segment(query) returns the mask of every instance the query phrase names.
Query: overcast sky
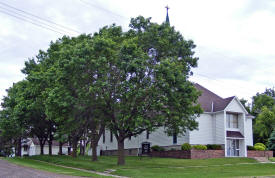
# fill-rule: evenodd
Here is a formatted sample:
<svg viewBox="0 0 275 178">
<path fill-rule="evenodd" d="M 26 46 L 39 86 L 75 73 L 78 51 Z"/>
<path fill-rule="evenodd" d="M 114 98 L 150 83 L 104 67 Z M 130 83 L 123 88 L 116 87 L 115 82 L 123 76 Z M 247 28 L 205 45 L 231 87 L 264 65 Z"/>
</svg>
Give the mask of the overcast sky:
<svg viewBox="0 0 275 178">
<path fill-rule="evenodd" d="M 274 48 L 275 34 L 275 0 L 237 0 L 233 1 L 223 0 L 145 0 L 59 0 L 0 0 L 0 101 L 6 93 L 5 89 L 11 87 L 13 83 L 21 80 L 25 77 L 21 72 L 25 61 L 37 54 L 39 49 L 47 50 L 50 41 L 54 41 L 64 34 L 76 37 L 80 33 L 92 33 L 104 26 L 114 23 L 123 26 L 123 30 L 127 30 L 130 18 L 140 15 L 147 17 L 152 17 L 152 21 L 160 23 L 165 20 L 166 13 L 165 6 L 169 5 L 170 24 L 183 34 L 186 39 L 192 39 L 197 46 L 195 55 L 199 58 L 198 67 L 194 70 L 194 76 L 190 79 L 202 85 L 223 97 L 227 97 L 235 95 L 241 98 L 249 99 L 258 92 L 262 92 L 267 88 L 273 87 L 275 80 L 275 52 Z M 21 11 L 23 11 L 34 15 L 49 21 L 42 21 Z"/>
</svg>

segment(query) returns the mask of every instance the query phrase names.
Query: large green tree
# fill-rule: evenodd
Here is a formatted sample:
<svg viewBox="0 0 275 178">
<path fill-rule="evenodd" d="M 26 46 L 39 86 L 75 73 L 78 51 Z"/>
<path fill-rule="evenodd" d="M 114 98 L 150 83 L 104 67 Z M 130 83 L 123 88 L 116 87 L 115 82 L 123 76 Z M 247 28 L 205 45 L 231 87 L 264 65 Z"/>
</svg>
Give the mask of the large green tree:
<svg viewBox="0 0 275 178">
<path fill-rule="evenodd" d="M 261 108 L 263 109 L 262 110 L 261 112 L 257 117 L 257 118 L 256 122 L 254 126 L 254 132 L 259 135 L 258 139 L 255 141 L 260 142 L 261 142 L 267 145 L 268 139 L 270 135 L 274 129 L 275 123 L 275 106 L 274 106 L 270 109 L 265 106 Z"/>
<path fill-rule="evenodd" d="M 256 116 L 261 112 L 263 106 L 265 106 L 270 109 L 272 108 L 275 103 L 275 101 L 273 97 L 275 97 L 275 95 L 273 95 L 274 91 L 273 89 L 265 89 L 267 90 L 263 93 L 257 93 L 254 97 L 253 95 L 252 102 L 252 114 Z"/>
<path fill-rule="evenodd" d="M 5 138 L 5 140 L 9 140 L 15 148 L 15 155 L 17 156 L 21 156 L 21 141 L 23 137 L 27 135 L 29 131 L 28 126 L 26 119 L 21 111 L 22 106 L 20 105 L 20 101 L 22 101 L 22 89 L 23 91 L 26 85 L 26 81 L 22 81 L 17 83 L 16 83 L 11 87 L 7 90 L 7 96 L 5 96 L 1 105 L 2 108 L 0 116 L 0 122 L 1 136 Z"/>
<path fill-rule="evenodd" d="M 202 110 L 199 105 L 196 104 L 199 93 L 187 78 L 192 74 L 191 68 L 197 66 L 198 58 L 193 57 L 194 53 L 193 49 L 195 46 L 192 41 L 185 40 L 182 35 L 166 23 L 160 24 L 152 23 L 149 18 L 138 17 L 131 20 L 130 30 L 126 32 L 122 32 L 121 27 L 115 25 L 101 29 L 100 32 L 94 35 L 96 46 L 96 51 L 101 54 L 97 61 L 100 65 L 101 74 L 98 78 L 96 83 L 92 86 L 92 90 L 96 90 L 103 102 L 102 110 L 108 118 L 107 126 L 114 134 L 118 143 L 118 164 L 121 165 L 125 164 L 124 151 L 124 140 L 129 137 L 138 135 L 147 130 L 151 131 L 162 126 L 164 127 L 169 135 L 174 134 L 183 134 L 187 129 L 192 130 L 198 127 L 195 119 Z"/>
<path fill-rule="evenodd" d="M 269 120 L 270 117 L 267 117 L 265 116 L 269 116 L 274 111 L 272 111 L 275 104 L 275 102 L 274 97 L 275 97 L 274 93 L 274 89 L 270 88 L 271 89 L 266 89 L 265 92 L 261 93 L 257 93 L 256 95 L 252 97 L 252 109 L 251 114 L 255 116 L 255 119 L 253 119 L 253 128 L 254 132 L 253 133 L 254 141 L 257 142 L 262 142 L 266 144 L 268 138 L 271 132 L 267 130 L 270 130 L 270 125 L 266 127 L 263 126 L 265 121 Z M 265 117 L 267 118 L 265 119 L 264 119 Z"/>
<path fill-rule="evenodd" d="M 100 103 L 97 92 L 91 89 L 101 72 L 97 70 L 99 64 L 97 61 L 99 57 L 98 53 L 95 49 L 95 45 L 91 36 L 92 35 L 79 35 L 81 36 L 71 38 L 69 37 L 64 37 L 51 44 L 49 48 L 46 52 L 40 51 L 40 57 L 41 55 L 40 63 L 45 70 L 42 75 L 51 83 L 51 87 L 48 88 L 46 103 L 46 111 L 47 115 L 58 123 L 61 123 L 66 126 L 67 134 L 69 134 L 73 145 L 73 151 L 72 155 L 76 157 L 77 143 L 83 135 L 85 131 L 89 130 L 91 134 L 89 134 L 93 151 L 93 160 L 97 161 L 96 150 L 97 145 L 104 128 L 104 118 L 100 111 Z"/>
</svg>

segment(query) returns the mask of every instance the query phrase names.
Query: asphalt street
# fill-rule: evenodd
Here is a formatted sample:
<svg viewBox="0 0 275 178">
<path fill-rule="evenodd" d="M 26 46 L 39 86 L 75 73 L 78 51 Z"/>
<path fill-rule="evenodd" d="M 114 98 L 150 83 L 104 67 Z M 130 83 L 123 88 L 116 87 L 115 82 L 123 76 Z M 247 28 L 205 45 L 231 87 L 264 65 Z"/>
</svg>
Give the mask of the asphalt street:
<svg viewBox="0 0 275 178">
<path fill-rule="evenodd" d="M 0 178 L 78 178 L 80 177 L 69 176 L 52 173 L 38 170 L 26 167 L 16 165 L 0 159 Z"/>
</svg>

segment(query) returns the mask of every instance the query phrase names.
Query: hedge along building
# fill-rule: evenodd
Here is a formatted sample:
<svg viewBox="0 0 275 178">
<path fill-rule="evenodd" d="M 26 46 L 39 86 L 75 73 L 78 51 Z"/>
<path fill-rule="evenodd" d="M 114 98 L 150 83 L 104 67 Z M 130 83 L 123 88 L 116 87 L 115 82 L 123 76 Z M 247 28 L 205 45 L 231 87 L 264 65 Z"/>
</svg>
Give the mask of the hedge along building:
<svg viewBox="0 0 275 178">
<path fill-rule="evenodd" d="M 175 135 L 171 136 L 167 135 L 163 127 L 159 128 L 152 133 L 144 132 L 136 137 L 133 137 L 125 140 L 125 153 L 129 155 L 137 155 L 142 152 L 142 144 L 147 143 L 151 145 L 158 145 L 168 149 L 179 149 L 183 143 L 188 143 L 192 145 L 203 144 L 203 145 L 210 144 L 217 144 L 222 145 L 226 157 L 235 157 L 233 156 L 247 157 L 247 145 L 253 146 L 252 120 L 254 116 L 250 116 L 237 97 L 222 98 L 209 90 L 198 84 L 194 84 L 197 90 L 201 91 L 202 93 L 197 102 L 200 104 L 204 111 L 196 120 L 198 123 L 198 130 L 187 131 L 184 136 L 179 136 Z M 113 155 L 117 153 L 117 143 L 115 137 L 110 131 L 106 130 L 100 139 L 98 149 L 105 155 Z"/>
</svg>

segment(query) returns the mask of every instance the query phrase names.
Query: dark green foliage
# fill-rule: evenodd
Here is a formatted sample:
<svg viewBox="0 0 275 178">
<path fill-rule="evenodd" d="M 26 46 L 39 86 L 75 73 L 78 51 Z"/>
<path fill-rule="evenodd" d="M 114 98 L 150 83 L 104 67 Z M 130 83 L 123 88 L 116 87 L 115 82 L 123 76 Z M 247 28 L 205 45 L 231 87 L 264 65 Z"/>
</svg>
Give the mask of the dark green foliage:
<svg viewBox="0 0 275 178">
<path fill-rule="evenodd" d="M 222 146 L 217 144 L 208 144 L 206 145 L 208 150 L 222 150 Z"/>
<path fill-rule="evenodd" d="M 271 150 L 275 151 L 275 130 L 272 131 L 274 132 L 272 132 L 268 141 L 268 149 Z"/>
<path fill-rule="evenodd" d="M 182 143 L 181 149 L 187 151 L 191 150 L 192 148 L 192 146 L 188 143 L 184 143 L 183 145 Z"/>
<path fill-rule="evenodd" d="M 253 96 L 252 111 L 253 115 L 258 115 L 261 111 L 264 106 L 265 106 L 269 109 L 271 109 L 275 103 L 274 98 L 273 100 L 272 96 L 267 95 L 264 93 L 261 94 L 257 93 L 256 96 Z"/>
<path fill-rule="evenodd" d="M 56 137 L 61 142 L 68 139 L 74 148 L 72 155 L 76 157 L 77 143 L 80 138 L 89 137 L 92 147 L 96 148 L 99 139 L 105 127 L 112 131 L 118 142 L 118 164 L 124 164 L 124 139 L 138 135 L 145 131 L 153 131 L 160 127 L 164 127 L 167 134 L 184 134 L 188 130 L 193 130 L 197 128 L 198 124 L 195 119 L 202 111 L 201 107 L 196 103 L 200 94 L 189 80 L 193 68 L 197 66 L 198 58 L 194 56 L 194 43 L 190 40 L 185 40 L 182 34 L 166 23 L 161 24 L 153 23 L 148 19 L 141 17 L 131 19 L 130 28 L 127 32 L 122 32 L 122 27 L 114 25 L 104 27 L 92 35 L 81 35 L 77 37 L 63 37 L 52 43 L 46 51 L 40 51 L 36 57 L 25 63 L 25 67 L 22 71 L 26 76 L 23 87 L 17 92 L 10 92 L 16 97 L 7 98 L 13 110 L 5 109 L 4 117 L 9 119 L 4 119 L 9 127 L 15 123 L 15 133 L 16 137 L 22 136 L 27 131 L 29 135 L 35 135 L 43 142 L 48 138 Z M 14 132 L 11 128 L 9 132 Z"/>
<path fill-rule="evenodd" d="M 273 129 L 273 124 L 275 123 L 271 120 L 275 120 L 274 117 L 274 106 L 275 102 L 273 98 L 275 96 L 274 93 L 274 88 L 266 89 L 267 90 L 263 93 L 257 93 L 252 99 L 252 112 L 251 112 L 256 118 L 257 119 L 253 119 L 253 128 L 254 132 L 253 133 L 254 141 L 257 142 L 261 142 L 267 145 L 267 142 L 270 135 Z"/>
<path fill-rule="evenodd" d="M 154 145 L 150 148 L 154 151 L 164 151 L 165 149 L 164 148 L 157 145 Z"/>
<path fill-rule="evenodd" d="M 258 137 L 256 138 L 259 138 L 254 141 L 258 142 L 261 142 L 267 145 L 268 139 L 270 135 L 274 128 L 275 122 L 275 106 L 273 106 L 270 110 L 268 107 L 264 106 L 261 111 L 261 113 L 257 115 L 256 121 L 254 125 L 254 132 Z"/>
<path fill-rule="evenodd" d="M 207 150 L 207 146 L 203 145 L 194 145 L 191 147 L 197 150 Z"/>
<path fill-rule="evenodd" d="M 247 150 L 255 150 L 254 146 L 247 146 Z"/>
</svg>

